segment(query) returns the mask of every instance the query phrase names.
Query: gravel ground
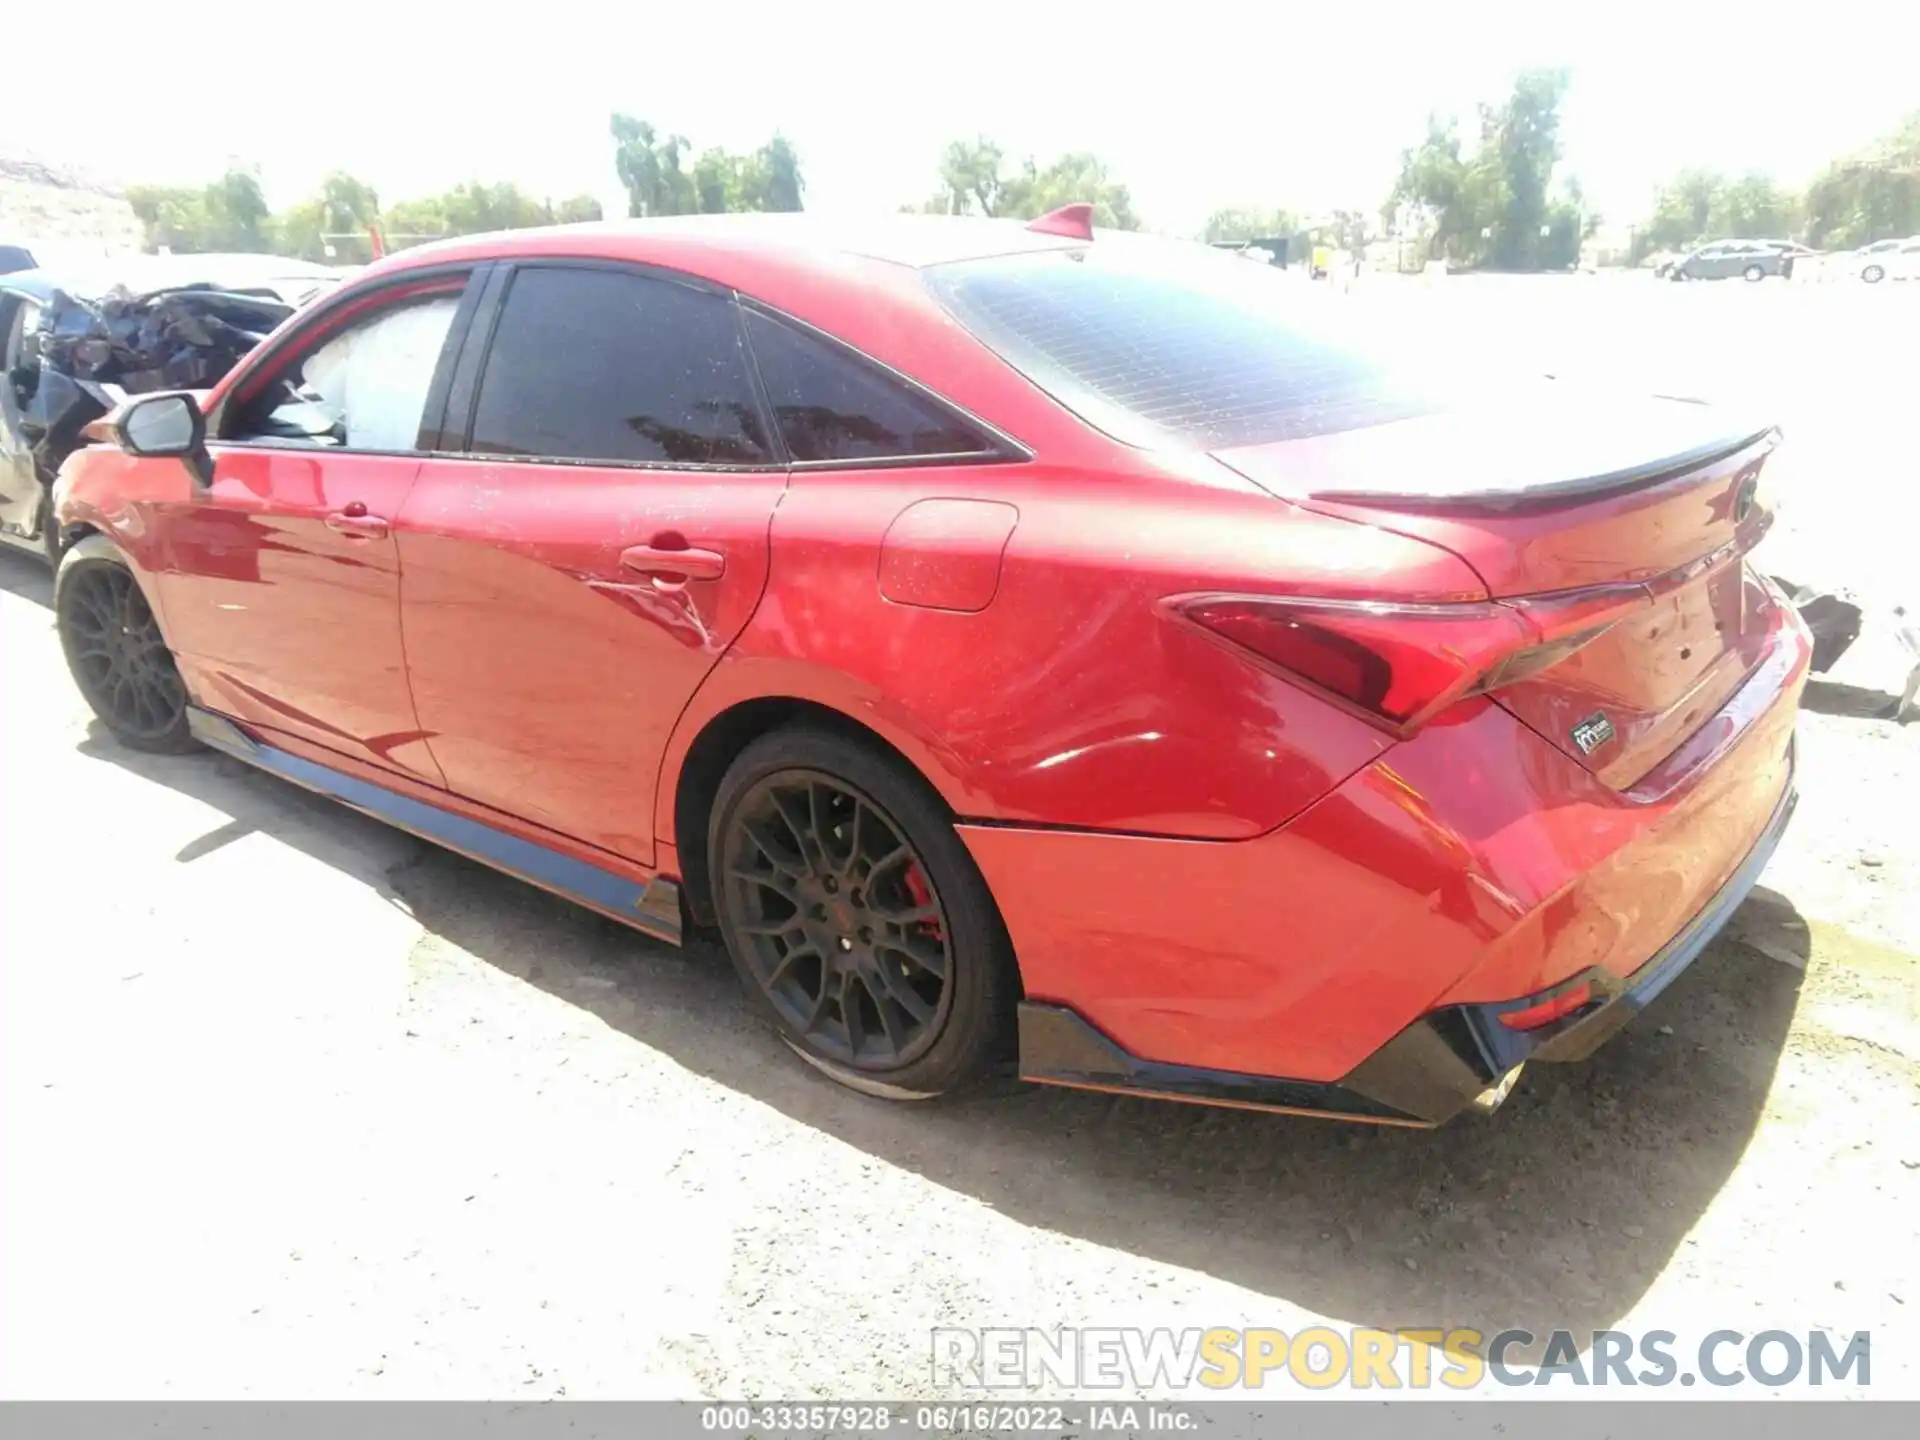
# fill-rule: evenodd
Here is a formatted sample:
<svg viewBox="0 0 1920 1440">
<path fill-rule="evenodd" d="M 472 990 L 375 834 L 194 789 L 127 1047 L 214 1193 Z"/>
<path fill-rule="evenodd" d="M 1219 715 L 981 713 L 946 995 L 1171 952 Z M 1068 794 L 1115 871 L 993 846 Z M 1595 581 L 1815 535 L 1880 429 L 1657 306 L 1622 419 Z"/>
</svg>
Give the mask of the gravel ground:
<svg viewBox="0 0 1920 1440">
<path fill-rule="evenodd" d="M 43 571 L 0 553 L 0 753 L 10 760 L 0 862 L 9 913 L 0 943 L 0 1394 L 16 1396 L 333 1397 L 929 1396 L 932 1326 L 1472 1325 L 1484 1329 L 1873 1330 L 1872 1394 L 1920 1396 L 1920 1245 L 1914 1245 L 1920 1166 L 1920 729 L 1870 717 L 1866 690 L 1816 684 L 1803 714 L 1802 807 L 1760 890 L 1684 979 L 1587 1065 L 1531 1071 L 1498 1116 L 1432 1133 L 1400 1132 L 1037 1090 L 903 1109 L 843 1092 L 796 1064 L 750 1014 L 718 953 L 671 950 L 220 757 L 138 757 L 93 727 L 61 668 Z M 1861 322 L 1847 295 L 1822 312 L 1784 286 L 1665 288 L 1574 277 L 1407 294 L 1406 312 L 1453 325 L 1465 303 L 1488 344 L 1565 343 L 1572 323 L 1619 340 L 1672 300 L 1685 324 L 1792 313 L 1798 354 Z M 1868 479 L 1852 475 L 1814 495 L 1841 526 Z M 1888 445 L 1868 468 L 1883 483 L 1906 458 Z M 1343 297 L 1360 313 L 1386 286 Z"/>
</svg>

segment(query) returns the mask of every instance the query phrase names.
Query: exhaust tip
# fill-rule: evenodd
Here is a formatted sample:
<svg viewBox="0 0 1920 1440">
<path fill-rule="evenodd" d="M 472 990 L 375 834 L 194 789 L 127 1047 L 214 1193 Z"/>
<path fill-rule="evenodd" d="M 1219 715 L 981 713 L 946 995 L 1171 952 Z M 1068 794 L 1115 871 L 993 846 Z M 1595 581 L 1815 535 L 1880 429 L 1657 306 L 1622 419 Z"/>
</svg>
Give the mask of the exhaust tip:
<svg viewBox="0 0 1920 1440">
<path fill-rule="evenodd" d="M 1481 1091 L 1471 1102 L 1471 1109 L 1482 1115 L 1490 1115 L 1500 1108 L 1515 1086 L 1524 1068 L 1524 1061 L 1509 1070 L 1494 1084 Z"/>
</svg>

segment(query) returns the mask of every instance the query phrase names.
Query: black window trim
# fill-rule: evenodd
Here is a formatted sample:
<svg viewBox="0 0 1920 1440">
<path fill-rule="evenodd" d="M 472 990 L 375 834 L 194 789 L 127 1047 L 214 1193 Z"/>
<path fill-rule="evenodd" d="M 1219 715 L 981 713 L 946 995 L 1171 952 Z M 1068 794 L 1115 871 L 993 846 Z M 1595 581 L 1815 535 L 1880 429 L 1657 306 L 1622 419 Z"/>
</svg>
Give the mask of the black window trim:
<svg viewBox="0 0 1920 1440">
<path fill-rule="evenodd" d="M 301 315 L 297 326 L 253 353 L 206 419 L 207 444 L 222 450 L 277 453 L 419 457 L 444 453 L 422 444 L 430 434 L 442 431 L 448 388 L 490 272 L 496 268 L 493 262 L 465 261 L 404 270 L 372 284 L 340 286 Z M 324 317 L 335 309 L 389 292 L 415 289 L 421 282 L 458 277 L 466 281 L 429 385 L 414 448 L 384 449 L 346 446 L 307 446 L 292 442 L 224 437 L 220 432 L 227 420 L 237 392 L 259 374 L 283 370 L 285 366 L 300 363 L 346 330 L 334 331 L 315 341 L 315 334 L 326 329 Z M 377 304 L 348 329 L 404 307 L 405 298 L 390 310 Z"/>
<path fill-rule="evenodd" d="M 441 437 L 458 442 L 455 449 L 435 453 L 437 458 L 496 464 L 525 464 L 573 468 L 671 472 L 754 474 L 786 473 L 791 466 L 747 340 L 744 325 L 735 314 L 736 335 L 762 424 L 769 434 L 772 451 L 766 463 L 748 464 L 654 460 L 645 461 L 499 454 L 473 449 L 473 433 L 478 401 L 499 324 L 516 275 L 525 270 L 563 269 L 611 271 L 661 281 L 721 298 L 737 311 L 734 292 L 728 287 L 689 272 L 632 260 L 542 255 L 498 261 L 483 313 L 469 330 L 449 398 L 448 425 L 464 409 L 458 431 Z"/>
<path fill-rule="evenodd" d="M 1004 430 L 887 363 L 876 358 L 821 328 L 737 290 L 734 298 L 742 311 L 753 311 L 774 322 L 795 329 L 933 405 L 989 442 L 987 450 L 930 454 L 817 460 L 789 459 L 790 468 L 797 472 L 880 469 L 1031 462 L 1036 452 Z M 780 432 L 754 356 L 755 377 L 777 438 Z M 743 316 L 742 331 L 752 356 L 751 343 Z M 780 437 L 781 449 L 785 451 L 784 437 Z"/>
<path fill-rule="evenodd" d="M 649 471 L 763 474 L 772 472 L 888 469 L 1031 462 L 1036 452 L 1003 429 L 905 373 L 807 321 L 745 293 L 695 273 L 642 261 L 589 256 L 537 255 L 443 268 L 470 272 L 461 315 L 456 317 L 461 343 L 455 359 L 436 374 L 427 414 L 440 401 L 438 447 L 421 452 L 442 460 Z M 515 273 L 531 269 L 596 269 L 636 275 L 723 297 L 733 302 L 738 337 L 761 418 L 775 452 L 765 464 L 615 460 L 494 454 L 473 450 L 473 432 L 480 389 Z M 990 448 L 980 451 L 808 461 L 794 459 L 787 448 L 752 346 L 745 313 L 749 310 L 802 333 L 926 401 L 981 436 Z M 405 279 L 437 272 L 413 271 Z"/>
</svg>

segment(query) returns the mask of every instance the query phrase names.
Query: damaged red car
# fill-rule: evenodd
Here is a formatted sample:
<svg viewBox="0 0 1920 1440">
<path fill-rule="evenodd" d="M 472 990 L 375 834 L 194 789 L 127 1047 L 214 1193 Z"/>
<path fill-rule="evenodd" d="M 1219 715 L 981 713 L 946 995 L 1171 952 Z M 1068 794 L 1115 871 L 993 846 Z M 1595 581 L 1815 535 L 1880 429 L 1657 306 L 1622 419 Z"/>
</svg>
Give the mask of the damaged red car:
<svg viewBox="0 0 1920 1440">
<path fill-rule="evenodd" d="M 1588 396 L 1560 384 L 1446 385 L 1343 338 L 1337 312 L 1274 270 L 1186 243 L 1092 230 L 1084 206 L 1033 223 L 911 217 L 843 230 L 808 217 L 758 216 L 579 227 L 452 241 L 387 258 L 283 325 L 206 396 L 142 395 L 61 472 L 56 617 L 77 684 L 114 735 L 146 749 L 214 747 L 669 941 L 717 928 L 754 1002 L 797 1055 L 846 1085 L 901 1099 L 946 1093 L 1010 1064 L 1036 1082 L 1419 1127 L 1500 1102 L 1524 1063 L 1582 1058 L 1688 966 L 1756 880 L 1794 806 L 1793 720 L 1810 653 L 1804 625 L 1747 558 L 1770 521 L 1762 480 L 1776 432 L 1692 403 Z"/>
</svg>

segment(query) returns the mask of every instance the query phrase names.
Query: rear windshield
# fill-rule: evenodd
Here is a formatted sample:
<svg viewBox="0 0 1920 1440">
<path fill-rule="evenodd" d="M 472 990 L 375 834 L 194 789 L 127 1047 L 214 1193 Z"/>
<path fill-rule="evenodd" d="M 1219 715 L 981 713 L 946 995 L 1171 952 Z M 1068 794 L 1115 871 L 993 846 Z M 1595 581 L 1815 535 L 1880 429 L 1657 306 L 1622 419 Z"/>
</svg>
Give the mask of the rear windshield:
<svg viewBox="0 0 1920 1440">
<path fill-rule="evenodd" d="M 979 338 L 1044 390 L 1093 425 L 1128 443 L 1153 448 L 1221 449 L 1351 430 L 1432 413 L 1443 407 L 1431 378 L 1412 374 L 1382 351 L 1356 343 L 1334 297 L 1304 276 L 1199 244 L 1105 233 L 1089 246 L 947 263 L 924 271 L 941 302 Z"/>
</svg>

